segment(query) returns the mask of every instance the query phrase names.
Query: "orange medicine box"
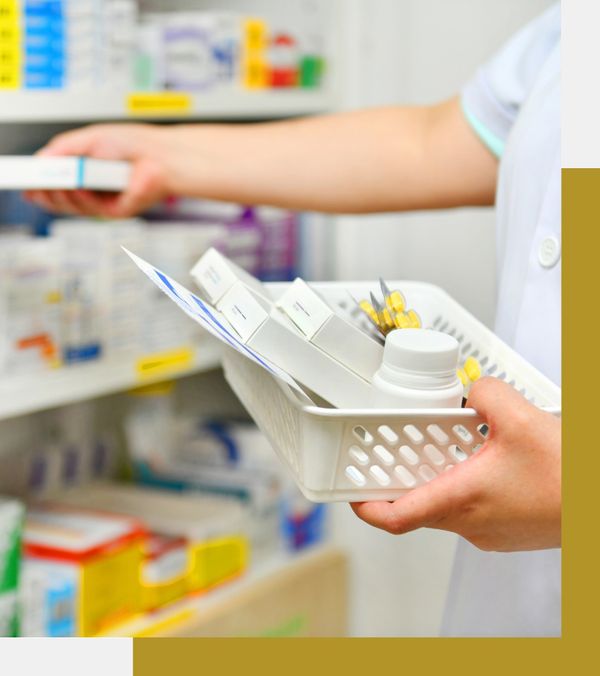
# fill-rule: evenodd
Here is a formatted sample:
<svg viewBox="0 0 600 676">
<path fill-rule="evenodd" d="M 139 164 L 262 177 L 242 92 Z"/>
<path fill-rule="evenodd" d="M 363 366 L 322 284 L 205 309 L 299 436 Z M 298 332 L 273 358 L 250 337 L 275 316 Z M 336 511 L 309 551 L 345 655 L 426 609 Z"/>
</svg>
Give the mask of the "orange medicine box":
<svg viewBox="0 0 600 676">
<path fill-rule="evenodd" d="M 142 544 L 146 534 L 141 522 L 134 518 L 72 508 L 52 503 L 35 504 L 27 513 L 23 540 L 26 560 L 51 563 L 72 579 L 76 590 L 76 634 L 82 636 L 93 636 L 111 624 L 139 612 L 141 603 L 139 572 L 143 557 Z"/>
</svg>

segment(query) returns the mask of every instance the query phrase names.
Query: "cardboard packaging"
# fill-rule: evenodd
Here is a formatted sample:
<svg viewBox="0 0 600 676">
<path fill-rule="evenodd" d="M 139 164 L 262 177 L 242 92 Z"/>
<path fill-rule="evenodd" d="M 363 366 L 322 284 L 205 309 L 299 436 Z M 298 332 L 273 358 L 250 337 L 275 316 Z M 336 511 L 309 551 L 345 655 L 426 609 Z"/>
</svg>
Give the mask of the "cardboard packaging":
<svg viewBox="0 0 600 676">
<path fill-rule="evenodd" d="M 131 170 L 129 162 L 101 160 L 80 157 L 49 157 L 3 156 L 0 160 L 0 190 L 48 190 L 61 189 L 66 190 L 87 189 L 99 191 L 121 191 L 127 187 Z"/>
<path fill-rule="evenodd" d="M 333 405 L 340 408 L 360 408 L 365 406 L 371 394 L 370 383 L 309 341 L 296 327 L 290 319 L 270 302 L 259 296 L 241 284 L 234 284 L 219 302 L 219 309 L 239 336 L 241 341 L 288 373 L 293 378 Z"/>
<path fill-rule="evenodd" d="M 21 590 L 23 614 L 22 636 L 93 636 L 108 626 L 140 611 L 141 607 L 139 576 L 145 531 L 141 523 L 133 518 L 71 508 L 51 503 L 40 503 L 28 511 L 23 538 L 25 555 L 23 582 Z"/>
<path fill-rule="evenodd" d="M 223 297 L 235 284 L 240 283 L 258 296 L 267 299 L 271 298 L 269 293 L 264 285 L 252 275 L 225 257 L 214 248 L 210 248 L 200 259 L 192 269 L 190 273 L 201 292 L 204 299 L 212 305 L 220 309 L 219 304 Z"/>
<path fill-rule="evenodd" d="M 294 323 L 308 340 L 329 355 L 369 382 L 380 366 L 383 358 L 383 346 L 359 328 L 347 321 L 333 310 L 325 299 L 316 292 L 304 280 L 297 278 L 276 304 Z"/>
</svg>

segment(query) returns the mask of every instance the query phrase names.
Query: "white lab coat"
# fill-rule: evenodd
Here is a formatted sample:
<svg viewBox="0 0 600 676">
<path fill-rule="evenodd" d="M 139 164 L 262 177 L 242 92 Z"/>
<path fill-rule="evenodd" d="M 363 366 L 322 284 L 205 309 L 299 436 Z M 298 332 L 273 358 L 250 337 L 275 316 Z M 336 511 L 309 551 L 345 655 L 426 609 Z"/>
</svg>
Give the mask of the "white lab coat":
<svg viewBox="0 0 600 676">
<path fill-rule="evenodd" d="M 495 329 L 498 335 L 554 381 L 560 385 L 561 341 L 561 277 L 560 254 L 561 231 L 560 160 L 560 5 L 555 5 L 517 34 L 466 86 L 462 95 L 463 108 L 476 133 L 501 158 L 497 196 L 497 221 L 498 309 Z M 559 636 L 561 629 L 561 550 L 517 553 L 485 553 L 461 539 L 458 546 L 441 634 L 448 636 Z"/>
</svg>

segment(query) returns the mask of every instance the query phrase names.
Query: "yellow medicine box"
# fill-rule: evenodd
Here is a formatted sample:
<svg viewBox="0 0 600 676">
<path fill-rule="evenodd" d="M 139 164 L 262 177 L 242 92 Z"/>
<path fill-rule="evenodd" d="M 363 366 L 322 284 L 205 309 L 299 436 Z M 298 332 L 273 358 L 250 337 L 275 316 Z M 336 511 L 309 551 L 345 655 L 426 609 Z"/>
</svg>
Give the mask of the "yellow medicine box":
<svg viewBox="0 0 600 676">
<path fill-rule="evenodd" d="M 143 555 L 142 544 L 145 532 L 140 522 L 136 519 L 99 512 L 76 509 L 52 503 L 43 503 L 28 511 L 23 539 L 25 555 L 28 561 L 51 564 L 53 574 L 69 580 L 75 591 L 75 636 L 93 636 L 111 625 L 139 612 L 141 608 L 141 594 L 139 580 L 139 573 Z M 25 613 L 34 613 L 36 600 L 32 594 L 28 592 Z"/>
</svg>

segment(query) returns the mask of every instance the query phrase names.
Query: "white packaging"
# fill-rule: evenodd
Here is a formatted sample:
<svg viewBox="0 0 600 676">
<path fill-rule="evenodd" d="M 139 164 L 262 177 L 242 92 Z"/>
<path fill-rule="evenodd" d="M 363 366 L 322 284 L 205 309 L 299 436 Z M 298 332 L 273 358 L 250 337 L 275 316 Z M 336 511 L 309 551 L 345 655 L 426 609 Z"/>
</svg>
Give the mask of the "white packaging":
<svg viewBox="0 0 600 676">
<path fill-rule="evenodd" d="M 21 583 L 19 589 L 19 603 L 21 612 L 20 623 L 20 637 L 73 637 L 77 635 L 77 608 L 79 593 L 79 573 L 76 565 L 65 562 L 54 562 L 32 559 L 25 557 L 22 566 Z"/>
<path fill-rule="evenodd" d="M 0 371 L 29 372 L 58 366 L 61 348 L 60 341 L 61 275 L 62 249 L 60 243 L 44 238 L 10 239 L 0 243 L 0 263 L 2 267 L 0 274 L 0 316 L 4 320 L 0 324 Z"/>
<path fill-rule="evenodd" d="M 206 89 L 215 85 L 218 75 L 217 66 L 212 53 L 212 41 L 215 28 L 213 17 L 210 13 L 194 12 L 171 12 L 165 15 L 164 28 L 165 81 L 168 89 L 194 91 Z"/>
<path fill-rule="evenodd" d="M 144 250 L 145 232 L 142 221 L 135 219 L 103 222 L 89 219 L 55 220 L 52 225 L 52 235 L 64 244 L 67 257 L 65 264 L 65 274 L 68 285 L 65 290 L 67 306 L 63 315 L 63 328 L 66 343 L 83 346 L 97 343 L 104 353 L 139 352 L 142 339 L 142 316 L 147 290 L 140 285 L 120 247 L 124 246 Z M 65 336 L 71 335 L 70 342 Z M 74 351 L 73 360 L 78 356 Z"/>
<path fill-rule="evenodd" d="M 387 336 L 383 361 L 373 380 L 373 391 L 372 406 L 376 408 L 414 409 L 421 408 L 429 409 L 434 408 L 460 409 L 462 401 L 464 389 L 456 373 L 459 353 L 459 343 L 455 338 L 447 334 L 427 329 L 404 329 L 393 331 Z"/>
<path fill-rule="evenodd" d="M 312 289 L 306 282 L 298 278 L 280 298 L 277 305 L 294 323 L 308 340 L 341 363 L 369 382 L 381 364 L 383 356 L 383 346 L 361 330 L 337 314 L 322 296 Z"/>
<path fill-rule="evenodd" d="M 313 344 L 301 334 L 291 320 L 269 301 L 256 294 L 239 281 L 232 286 L 219 302 L 218 307 L 238 335 L 241 341 L 288 373 L 293 378 L 307 387 L 320 397 L 339 408 L 360 408 L 368 405 L 372 395 L 370 383 Z"/>
<path fill-rule="evenodd" d="M 0 190 L 47 190 L 62 189 L 66 190 L 87 189 L 99 191 L 120 191 L 125 189 L 129 182 L 131 168 L 129 162 L 102 160 L 79 157 L 40 157 L 18 156 L 1 156 L 0 161 Z"/>
<path fill-rule="evenodd" d="M 265 299 L 270 299 L 269 293 L 261 282 L 243 269 L 225 257 L 215 249 L 211 247 L 202 257 L 191 270 L 191 275 L 205 299 L 214 306 L 219 307 L 219 303 L 225 294 L 238 282 L 252 291 L 257 295 Z"/>
<path fill-rule="evenodd" d="M 84 487 L 67 491 L 61 497 L 61 503 L 75 507 L 125 515 L 141 520 L 152 531 L 172 536 L 183 536 L 195 543 L 203 542 L 212 538 L 228 536 L 241 533 L 247 529 L 246 512 L 237 500 L 229 497 L 213 495 L 202 495 L 188 492 L 183 494 L 162 489 L 108 482 L 93 482 Z"/>
<path fill-rule="evenodd" d="M 200 226 L 188 223 L 162 222 L 148 225 L 145 231 L 145 250 L 148 256 L 159 268 L 175 278 L 186 278 L 192 265 L 213 245 L 225 235 L 224 226 L 206 224 Z M 148 294 L 143 310 L 143 347 L 146 352 L 153 352 L 175 347 L 193 345 L 202 334 L 200 328 L 183 316 L 164 294 L 155 288 L 137 284 Z M 131 265 L 127 257 L 121 253 L 121 257 L 133 276 L 137 276 L 135 267 Z"/>
</svg>

